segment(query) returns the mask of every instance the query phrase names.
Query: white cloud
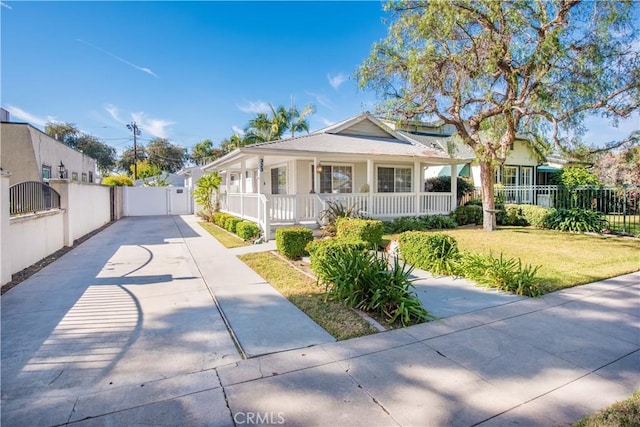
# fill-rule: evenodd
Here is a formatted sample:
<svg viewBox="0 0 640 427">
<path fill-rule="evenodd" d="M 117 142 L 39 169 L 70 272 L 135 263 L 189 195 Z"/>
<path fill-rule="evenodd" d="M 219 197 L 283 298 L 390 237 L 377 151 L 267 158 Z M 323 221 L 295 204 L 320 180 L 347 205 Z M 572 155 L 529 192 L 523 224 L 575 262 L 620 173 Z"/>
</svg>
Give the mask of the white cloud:
<svg viewBox="0 0 640 427">
<path fill-rule="evenodd" d="M 336 123 L 335 121 L 332 121 L 324 117 L 317 117 L 323 124 L 326 127 L 330 126 Z"/>
<path fill-rule="evenodd" d="M 142 131 L 147 133 L 153 136 L 161 138 L 167 138 L 167 127 L 175 124 L 175 122 L 159 119 L 147 118 L 143 112 L 136 113 L 132 113 L 131 115 L 133 119 L 138 125 Z"/>
<path fill-rule="evenodd" d="M 329 82 L 330 85 L 336 90 L 346 81 L 347 81 L 348 77 L 345 73 L 340 73 L 335 76 L 331 76 L 331 74 L 327 74 L 327 78 Z"/>
<path fill-rule="evenodd" d="M 81 39 L 76 39 L 77 41 L 86 45 L 92 48 L 102 52 L 121 62 L 143 72 L 153 76 L 159 78 L 152 70 L 146 67 L 139 66 L 124 59 L 118 56 L 111 52 L 99 47 L 92 44 Z"/>
<path fill-rule="evenodd" d="M 14 117 L 25 121 L 33 125 L 40 127 L 44 127 L 47 122 L 58 122 L 55 118 L 51 116 L 47 116 L 43 118 L 30 113 L 18 107 L 9 105 L 5 108 L 10 114 L 12 118 Z"/>
<path fill-rule="evenodd" d="M 241 136 L 244 136 L 245 132 L 243 129 L 235 125 L 232 126 L 232 131 L 237 134 Z"/>
<path fill-rule="evenodd" d="M 176 123 L 168 120 L 147 117 L 144 112 L 130 113 L 131 120 L 137 123 L 140 130 L 151 135 L 152 136 L 162 138 L 167 138 L 168 132 L 167 127 L 168 127 Z M 106 104 L 105 109 L 113 119 L 120 124 L 128 124 L 129 122 L 121 117 L 117 106 L 110 104 Z"/>
<path fill-rule="evenodd" d="M 12 10 L 12 7 L 9 5 L 3 2 L 0 2 L 0 6 L 4 7 L 10 10 Z"/>
<path fill-rule="evenodd" d="M 237 105 L 237 108 L 241 111 L 247 113 L 267 113 L 271 110 L 269 104 L 263 101 L 245 101 L 243 105 Z"/>
<path fill-rule="evenodd" d="M 328 97 L 322 94 L 319 94 L 308 91 L 306 91 L 307 94 L 315 98 L 316 102 L 321 105 L 333 111 L 335 110 L 335 109 L 330 100 Z"/>
</svg>

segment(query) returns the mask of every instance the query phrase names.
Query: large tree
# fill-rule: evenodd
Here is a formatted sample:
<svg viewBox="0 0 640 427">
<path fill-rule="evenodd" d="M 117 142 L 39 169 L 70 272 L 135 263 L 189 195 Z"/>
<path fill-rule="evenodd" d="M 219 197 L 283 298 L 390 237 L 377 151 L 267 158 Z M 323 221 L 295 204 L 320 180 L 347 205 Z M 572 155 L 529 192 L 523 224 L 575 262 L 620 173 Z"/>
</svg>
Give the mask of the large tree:
<svg viewBox="0 0 640 427">
<path fill-rule="evenodd" d="M 315 112 L 315 108 L 312 104 L 307 105 L 300 111 L 294 104 L 288 109 L 281 105 L 276 108 L 269 103 L 270 113 L 259 112 L 249 122 L 246 127 L 243 142 L 247 144 L 257 143 L 271 141 L 281 139 L 287 131 L 291 131 L 291 137 L 294 137 L 296 132 L 309 131 L 309 123 L 307 117 Z"/>
<path fill-rule="evenodd" d="M 214 160 L 219 157 L 221 157 L 224 153 L 222 149 L 215 147 L 213 142 L 209 139 L 206 139 L 197 143 L 193 146 L 189 157 L 192 162 L 197 165 L 200 166 L 204 165 Z"/>
<path fill-rule="evenodd" d="M 45 126 L 45 133 L 70 147 L 74 148 L 95 159 L 99 171 L 102 175 L 106 175 L 116 167 L 116 150 L 112 147 L 100 141 L 97 137 L 81 132 L 74 123 L 66 123 L 48 122 Z"/>
<path fill-rule="evenodd" d="M 147 144 L 146 148 L 147 158 L 150 164 L 158 166 L 165 172 L 173 173 L 181 169 L 184 165 L 187 159 L 187 149 L 171 143 L 168 139 L 162 138 L 154 138 Z"/>
<path fill-rule="evenodd" d="M 494 210 L 494 170 L 503 162 L 515 137 L 526 137 L 531 145 L 544 145 L 548 139 L 563 151 L 573 147 L 568 136 L 579 136 L 584 118 L 591 114 L 600 114 L 614 120 L 628 117 L 640 104 L 640 62 L 638 48 L 638 28 L 633 16 L 634 3 L 630 1 L 524 0 L 505 1 L 485 0 L 440 0 L 436 1 L 395 1 L 386 6 L 392 13 L 387 37 L 373 46 L 371 54 L 357 72 L 361 86 L 376 89 L 384 101 L 378 110 L 400 119 L 433 118 L 454 126 L 461 141 L 473 149 L 480 164 L 484 210 Z M 485 215 L 484 229 L 493 230 L 496 222 L 492 215 Z"/>
</svg>

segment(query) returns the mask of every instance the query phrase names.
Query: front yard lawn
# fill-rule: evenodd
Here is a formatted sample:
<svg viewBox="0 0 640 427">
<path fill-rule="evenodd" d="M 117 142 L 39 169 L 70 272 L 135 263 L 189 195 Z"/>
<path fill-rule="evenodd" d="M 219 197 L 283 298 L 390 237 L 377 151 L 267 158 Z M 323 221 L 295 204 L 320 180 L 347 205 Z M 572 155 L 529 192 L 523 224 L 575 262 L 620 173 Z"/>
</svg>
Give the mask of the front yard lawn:
<svg viewBox="0 0 640 427">
<path fill-rule="evenodd" d="M 574 427 L 607 427 L 630 426 L 640 426 L 640 392 L 636 392 L 629 398 L 623 401 L 614 404 L 597 413 L 585 418 L 574 424 Z"/>
<path fill-rule="evenodd" d="M 212 223 L 206 222 L 199 222 L 200 225 L 222 244 L 227 248 L 233 248 L 245 246 L 251 245 L 237 236 L 223 229 Z"/>
<path fill-rule="evenodd" d="M 505 256 L 522 259 L 523 264 L 541 265 L 538 276 L 548 292 L 601 280 L 633 272 L 640 270 L 640 240 L 620 237 L 604 237 L 580 234 L 564 233 L 555 231 L 521 227 L 501 227 L 493 232 L 486 232 L 481 229 L 464 228 L 441 231 L 456 238 L 460 250 L 487 253 L 491 251 L 497 256 L 502 252 Z M 388 239 L 392 236 L 384 236 Z"/>
<path fill-rule="evenodd" d="M 304 312 L 336 339 L 341 340 L 377 333 L 377 330 L 351 309 L 339 303 L 324 300 L 324 289 L 316 284 L 315 280 L 296 270 L 286 262 L 270 252 L 263 252 L 238 256 L 239 258 L 266 280 L 278 291 Z"/>
</svg>

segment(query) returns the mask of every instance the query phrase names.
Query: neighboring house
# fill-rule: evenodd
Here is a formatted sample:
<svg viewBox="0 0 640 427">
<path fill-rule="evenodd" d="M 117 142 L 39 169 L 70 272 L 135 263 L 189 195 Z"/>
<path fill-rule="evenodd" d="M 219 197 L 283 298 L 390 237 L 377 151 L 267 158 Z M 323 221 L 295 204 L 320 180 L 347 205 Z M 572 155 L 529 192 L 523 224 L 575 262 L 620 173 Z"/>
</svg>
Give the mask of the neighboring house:
<svg viewBox="0 0 640 427">
<path fill-rule="evenodd" d="M 454 170 L 472 161 L 474 157 L 451 156 L 442 147 L 447 145 L 448 135 L 413 135 L 407 132 L 396 132 L 367 112 L 319 131 L 292 138 L 241 147 L 203 167 L 204 172 L 218 171 L 224 179 L 220 189 L 222 210 L 258 222 L 268 238 L 273 223 L 317 222 L 328 201 L 341 201 L 344 205 L 355 206 L 366 215 L 376 218 L 386 218 L 432 214 L 449 214 L 456 206 L 456 182 L 452 180 L 452 193 L 424 193 L 424 183 L 427 169 L 446 166 Z"/>
<path fill-rule="evenodd" d="M 494 184 L 499 184 L 496 188 L 496 193 L 504 198 L 506 203 L 538 204 L 544 206 L 550 206 L 552 193 L 556 191 L 555 187 L 550 186 L 550 176 L 566 165 L 575 163 L 558 156 L 548 156 L 544 159 L 523 139 L 517 139 L 510 147 L 505 162 L 496 169 Z M 475 159 L 473 150 L 468 146 L 450 137 L 455 134 L 454 126 L 437 123 L 411 122 L 401 127 L 396 126 L 394 122 L 384 121 L 386 125 L 404 135 L 409 135 L 419 141 L 424 137 L 431 138 L 440 144 L 441 148 L 455 157 L 470 158 Z M 481 189 L 480 168 L 474 159 L 457 170 L 458 176 L 469 178 L 477 189 Z M 440 176 L 451 176 L 451 169 L 448 165 L 426 169 L 425 179 Z"/>
<path fill-rule="evenodd" d="M 0 124 L 0 166 L 3 170 L 11 172 L 10 185 L 28 181 L 41 181 L 46 182 L 51 178 L 65 178 L 81 182 L 94 183 L 96 173 L 96 160 L 58 141 L 27 123 L 4 122 Z"/>
<path fill-rule="evenodd" d="M 176 174 L 182 177 L 184 181 L 184 186 L 192 189 L 196 187 L 199 178 L 205 174 L 201 166 L 194 166 L 192 167 L 184 168 L 177 172 Z"/>
</svg>

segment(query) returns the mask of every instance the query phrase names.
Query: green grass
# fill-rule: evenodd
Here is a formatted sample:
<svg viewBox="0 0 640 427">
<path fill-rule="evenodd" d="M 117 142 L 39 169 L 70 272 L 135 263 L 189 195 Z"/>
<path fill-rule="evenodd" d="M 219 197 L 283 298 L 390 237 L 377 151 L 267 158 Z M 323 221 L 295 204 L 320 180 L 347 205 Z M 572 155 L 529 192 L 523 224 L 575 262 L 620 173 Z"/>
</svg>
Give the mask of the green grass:
<svg viewBox="0 0 640 427">
<path fill-rule="evenodd" d="M 317 285 L 315 280 L 294 269 L 285 261 L 270 252 L 263 252 L 259 253 L 248 254 L 238 257 L 267 281 L 284 296 L 322 327 L 337 340 L 342 340 L 372 334 L 378 331 L 352 310 L 338 303 L 325 300 L 324 288 Z"/>
<path fill-rule="evenodd" d="M 491 251 L 497 256 L 502 252 L 505 256 L 519 258 L 526 264 L 541 266 L 538 276 L 548 292 L 605 279 L 640 270 L 640 240 L 616 237 L 603 237 L 521 227 L 501 227 L 497 230 L 489 233 L 479 229 L 458 229 L 440 231 L 452 236 L 457 240 L 460 250 L 487 253 Z M 386 235 L 386 242 L 393 236 Z"/>
<path fill-rule="evenodd" d="M 221 228 L 214 224 L 206 222 L 198 222 L 201 226 L 222 244 L 227 248 L 233 248 L 245 246 L 249 246 L 251 243 L 246 242 L 237 236 Z"/>
<path fill-rule="evenodd" d="M 618 402 L 599 412 L 590 416 L 586 417 L 574 424 L 574 427 L 599 427 L 640 426 L 640 392 L 636 392 L 629 398 L 623 401 Z"/>
</svg>

